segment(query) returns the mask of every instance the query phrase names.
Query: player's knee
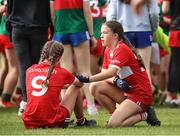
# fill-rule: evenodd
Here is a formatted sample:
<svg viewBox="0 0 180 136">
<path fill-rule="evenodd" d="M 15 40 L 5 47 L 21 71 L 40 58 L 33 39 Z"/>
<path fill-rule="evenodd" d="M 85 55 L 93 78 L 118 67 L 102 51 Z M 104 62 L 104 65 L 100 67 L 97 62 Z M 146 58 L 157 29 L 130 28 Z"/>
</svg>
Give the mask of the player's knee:
<svg viewBox="0 0 180 136">
<path fill-rule="evenodd" d="M 114 121 L 110 120 L 109 120 L 107 125 L 109 126 L 107 127 L 113 128 L 122 127 L 123 126 L 122 122 L 118 122 L 118 123 Z"/>
<path fill-rule="evenodd" d="M 91 94 L 95 97 L 97 95 L 97 91 L 98 85 L 95 83 L 91 83 L 90 86 L 90 90 Z"/>
</svg>

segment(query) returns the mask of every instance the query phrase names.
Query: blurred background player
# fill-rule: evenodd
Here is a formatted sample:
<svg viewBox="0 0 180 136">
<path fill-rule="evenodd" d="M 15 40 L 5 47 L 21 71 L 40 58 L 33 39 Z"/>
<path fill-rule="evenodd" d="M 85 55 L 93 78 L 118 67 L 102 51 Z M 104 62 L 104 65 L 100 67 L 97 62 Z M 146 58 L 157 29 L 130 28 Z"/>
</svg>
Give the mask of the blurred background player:
<svg viewBox="0 0 180 136">
<path fill-rule="evenodd" d="M 90 0 L 91 13 L 93 18 L 93 22 L 94 36 L 96 38 L 97 42 L 96 46 L 94 49 L 92 46 L 91 51 L 91 70 L 92 74 L 96 74 L 99 73 L 101 68 L 100 69 L 101 64 L 99 64 L 100 59 L 102 59 L 104 48 L 103 50 L 102 43 L 100 38 L 101 32 L 100 34 L 101 25 L 106 21 L 104 13 L 104 9 L 106 8 L 108 4 L 108 0 Z"/>
<path fill-rule="evenodd" d="M 8 0 L 8 10 L 7 8 L 8 13 L 7 20 L 8 24 L 12 27 L 12 41 L 15 49 L 19 64 L 19 69 L 20 87 L 22 91 L 23 99 L 20 105 L 20 107 L 18 113 L 21 116 L 25 108 L 27 100 L 26 87 L 25 79 L 26 77 L 25 72 L 27 68 L 36 63 L 38 63 L 40 56 L 40 52 L 43 46 L 48 39 L 48 28 L 50 24 L 51 20 L 50 15 L 50 4 L 49 0 L 32 0 L 28 1 L 20 0 Z"/>
<path fill-rule="evenodd" d="M 100 37 L 100 31 L 102 23 L 106 22 L 105 21 L 105 13 L 104 9 L 107 7 L 108 3 L 108 1 L 106 0 L 90 0 L 91 13 L 93 18 L 93 22 L 94 36 L 95 37 L 97 41 L 96 46 L 92 46 L 90 41 L 90 55 L 91 67 L 91 71 L 92 75 L 99 73 L 101 70 L 102 61 L 103 57 L 104 47 L 103 48 L 102 43 Z M 83 102 L 83 107 L 87 107 L 87 101 L 85 98 Z"/>
<path fill-rule="evenodd" d="M 96 40 L 94 36 L 93 25 L 93 21 L 92 19 L 90 7 L 89 0 L 68 0 L 64 1 L 60 0 L 54 0 L 54 3 L 52 0 L 51 5 L 52 11 L 51 9 L 53 24 L 54 22 L 54 31 L 53 40 L 59 41 L 59 42 L 63 43 L 64 47 L 64 54 L 63 54 L 61 62 L 61 66 L 69 70 L 67 71 L 84 74 L 82 73 L 87 73 L 91 75 L 90 60 L 90 41 L 92 44 L 92 46 L 96 46 Z M 84 89 L 84 93 L 87 100 L 87 110 L 90 115 L 94 115 L 98 113 L 96 106 L 95 108 L 94 98 L 91 94 L 89 90 L 89 84 L 85 84 L 83 88 Z"/>
<path fill-rule="evenodd" d="M 147 4 L 142 5 L 141 9 L 139 11 L 139 15 L 135 14 L 130 5 L 130 0 L 113 0 L 112 2 L 111 0 L 108 9 L 107 17 L 107 21 L 111 20 L 115 20 L 121 23 L 124 29 L 124 33 L 125 35 L 128 39 L 135 47 L 138 51 L 142 58 L 145 64 L 146 69 L 150 80 L 151 82 L 150 69 L 151 47 L 152 41 L 152 35 L 155 31 L 158 25 L 159 17 L 159 12 L 156 0 L 152 0 L 145 3 Z"/>
<path fill-rule="evenodd" d="M 180 10 L 179 5 L 180 7 L 180 1 L 178 0 L 166 0 L 166 2 L 168 2 L 170 10 L 170 15 L 171 21 L 170 25 L 169 38 L 169 46 L 171 49 L 170 61 L 168 77 L 168 86 L 167 88 L 170 93 L 171 96 L 173 100 L 171 102 L 171 106 L 174 107 L 178 107 L 176 106 L 180 105 L 180 99 L 178 96 L 178 95 L 180 92 L 180 82 L 179 84 L 180 78 L 180 42 Z"/>
<path fill-rule="evenodd" d="M 170 103 L 171 99 L 172 99 L 167 89 L 168 71 L 169 67 L 170 53 L 170 48 L 168 47 L 169 33 L 170 21 L 171 23 L 170 13 L 169 2 L 166 0 L 157 0 L 158 5 L 160 10 L 159 15 L 159 20 L 160 20 L 158 28 L 156 32 L 155 31 L 155 36 L 156 40 L 159 45 L 160 51 L 160 64 L 159 81 L 159 88 L 162 92 L 162 94 L 159 100 L 159 104 L 163 104 L 164 102 L 166 103 Z"/>
<path fill-rule="evenodd" d="M 16 55 L 12 44 L 10 40 L 10 35 L 8 31 L 7 33 L 6 26 L 6 11 L 7 1 L 5 0 L 0 0 L 0 51 L 1 55 L 0 59 L 2 60 L 1 62 L 0 75 L 0 97 L 1 95 L 0 107 L 12 107 L 16 106 L 11 102 L 11 97 L 16 87 L 17 82 L 18 78 L 18 64 Z"/>
</svg>

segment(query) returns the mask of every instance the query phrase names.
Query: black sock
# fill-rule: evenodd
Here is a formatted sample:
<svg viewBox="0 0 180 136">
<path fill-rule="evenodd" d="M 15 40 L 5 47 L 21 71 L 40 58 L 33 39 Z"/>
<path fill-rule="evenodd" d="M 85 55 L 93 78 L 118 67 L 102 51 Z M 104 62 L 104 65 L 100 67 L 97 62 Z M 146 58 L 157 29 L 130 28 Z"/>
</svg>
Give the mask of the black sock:
<svg viewBox="0 0 180 136">
<path fill-rule="evenodd" d="M 11 100 L 11 96 L 13 95 L 7 93 L 3 93 L 2 96 L 2 101 L 10 101 Z"/>
<path fill-rule="evenodd" d="M 2 94 L 3 90 L 4 89 L 0 88 L 0 97 Z"/>
<path fill-rule="evenodd" d="M 17 87 L 16 90 L 16 94 L 21 95 L 22 95 L 22 91 L 20 87 Z"/>
</svg>

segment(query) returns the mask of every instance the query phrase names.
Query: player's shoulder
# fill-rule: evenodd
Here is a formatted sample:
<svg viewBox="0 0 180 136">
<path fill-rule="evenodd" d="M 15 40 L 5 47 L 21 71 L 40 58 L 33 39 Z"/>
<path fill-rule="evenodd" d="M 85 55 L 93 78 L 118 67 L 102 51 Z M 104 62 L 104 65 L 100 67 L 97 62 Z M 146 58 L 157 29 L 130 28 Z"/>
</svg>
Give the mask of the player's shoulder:
<svg viewBox="0 0 180 136">
<path fill-rule="evenodd" d="M 63 73 L 70 73 L 68 70 L 59 66 L 57 66 L 54 68 L 58 71 L 57 72 L 62 74 Z"/>
<path fill-rule="evenodd" d="M 125 50 L 129 48 L 128 45 L 126 45 L 123 41 L 122 43 L 121 41 L 117 44 L 116 49 L 121 50 Z"/>
</svg>

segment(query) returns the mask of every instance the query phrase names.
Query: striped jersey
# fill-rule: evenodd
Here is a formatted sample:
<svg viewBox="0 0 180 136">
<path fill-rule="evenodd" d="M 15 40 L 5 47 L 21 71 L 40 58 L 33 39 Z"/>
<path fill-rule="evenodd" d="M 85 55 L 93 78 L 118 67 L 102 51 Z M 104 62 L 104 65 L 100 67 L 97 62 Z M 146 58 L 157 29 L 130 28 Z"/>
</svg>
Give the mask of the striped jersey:
<svg viewBox="0 0 180 136">
<path fill-rule="evenodd" d="M 7 35 L 9 35 L 9 33 L 6 29 L 6 17 L 5 14 L 4 16 L 2 12 L 0 15 L 0 34 Z M 4 0 L 0 0 L 0 6 L 4 5 Z"/>
<path fill-rule="evenodd" d="M 105 6 L 107 2 L 107 0 L 90 0 L 91 14 L 92 12 L 93 21 L 93 25 L 95 38 L 98 38 L 96 39 L 100 38 L 101 33 L 100 32 L 101 27 L 102 23 L 103 23 L 105 22 L 105 18 L 103 14 L 103 6 Z"/>
<path fill-rule="evenodd" d="M 79 32 L 84 32 L 88 30 L 86 22 L 84 17 L 83 10 L 83 1 L 88 1 L 86 0 L 54 0 L 54 29 L 55 29 L 54 33 L 57 34 L 61 34 L 61 33 L 65 34 L 69 34 Z"/>
</svg>

